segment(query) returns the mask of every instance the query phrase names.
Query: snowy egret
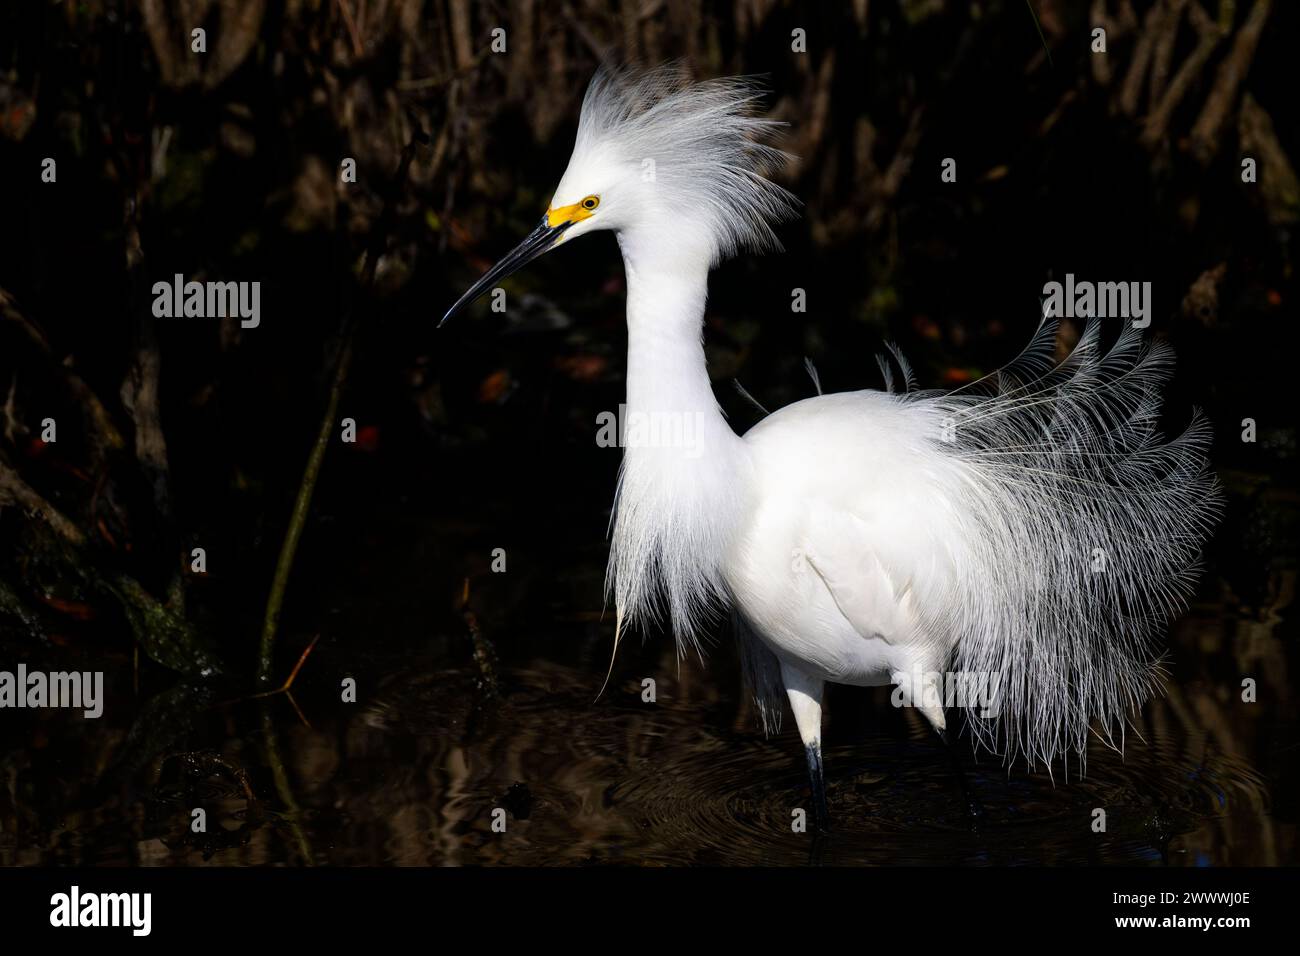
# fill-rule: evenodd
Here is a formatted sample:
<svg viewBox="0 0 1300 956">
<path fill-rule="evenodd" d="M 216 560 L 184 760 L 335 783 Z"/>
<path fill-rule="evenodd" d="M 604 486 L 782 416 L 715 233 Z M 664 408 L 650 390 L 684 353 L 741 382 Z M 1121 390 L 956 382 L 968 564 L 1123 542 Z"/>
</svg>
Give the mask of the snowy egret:
<svg viewBox="0 0 1300 956">
<path fill-rule="evenodd" d="M 712 390 L 701 340 L 709 270 L 738 250 L 776 247 L 773 224 L 792 215 L 794 198 L 765 178 L 785 155 L 764 142 L 775 123 L 754 114 L 761 90 L 748 78 L 687 82 L 674 67 L 643 71 L 600 69 L 584 97 L 573 155 L 541 223 L 447 312 L 443 322 L 507 275 L 563 242 L 600 229 L 615 232 L 627 272 L 627 417 L 683 425 L 651 434 L 691 435 L 692 441 L 627 441 L 615 500 L 607 588 L 616 610 L 615 648 L 626 626 L 666 619 L 682 652 L 700 649 L 701 630 L 716 610 L 732 611 L 748 682 L 767 730 L 778 728 L 785 694 L 806 751 L 818 824 L 827 822 L 821 753 L 822 702 L 825 684 L 894 685 L 895 702 L 916 708 L 944 738 L 954 676 L 982 684 L 981 708 L 967 720 L 975 745 L 1033 766 L 1084 757 L 1090 731 L 1121 749 L 1128 718 L 1159 684 L 1159 630 L 1189 592 L 1201 544 L 1215 522 L 1220 497 L 1206 458 L 1210 428 L 1198 413 L 1180 436 L 1165 442 L 1157 432 L 1161 388 L 1172 372 L 1172 352 L 1127 324 L 1106 348 L 1099 321 L 1090 321 L 1065 362 L 1053 363 L 1056 323 L 1048 316 L 1017 360 L 986 379 L 954 392 L 916 391 L 908 363 L 893 352 L 904 389 L 894 392 L 891 364 L 881 361 L 887 389 L 820 395 L 777 410 L 740 437 L 728 426 Z"/>
</svg>

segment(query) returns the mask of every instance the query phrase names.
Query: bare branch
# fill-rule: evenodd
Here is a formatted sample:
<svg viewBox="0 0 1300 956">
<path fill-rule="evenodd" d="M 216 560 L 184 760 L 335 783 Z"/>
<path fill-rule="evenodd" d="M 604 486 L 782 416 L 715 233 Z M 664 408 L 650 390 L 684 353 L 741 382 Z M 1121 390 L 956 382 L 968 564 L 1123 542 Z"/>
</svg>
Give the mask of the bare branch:
<svg viewBox="0 0 1300 956">
<path fill-rule="evenodd" d="M 1214 85 L 1192 130 L 1191 141 L 1193 154 L 1203 163 L 1208 163 L 1218 150 L 1218 135 L 1227 115 L 1236 99 L 1238 91 L 1251 65 L 1258 43 L 1271 10 L 1271 0 L 1257 0 L 1236 37 L 1232 50 L 1219 66 Z"/>
</svg>

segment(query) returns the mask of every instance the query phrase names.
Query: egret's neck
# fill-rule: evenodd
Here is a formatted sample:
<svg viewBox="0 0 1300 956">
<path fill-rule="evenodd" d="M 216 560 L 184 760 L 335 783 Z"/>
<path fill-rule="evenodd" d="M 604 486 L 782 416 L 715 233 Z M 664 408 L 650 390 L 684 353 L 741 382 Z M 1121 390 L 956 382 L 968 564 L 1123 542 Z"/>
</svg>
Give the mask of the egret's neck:
<svg viewBox="0 0 1300 956">
<path fill-rule="evenodd" d="M 749 481 L 746 447 L 722 416 L 709 380 L 702 340 L 702 326 L 707 290 L 709 253 L 685 243 L 670 244 L 623 234 L 619 238 L 626 269 L 628 345 L 627 402 L 624 411 L 624 454 L 611 547 L 609 586 L 621 615 L 634 619 L 656 617 L 664 610 L 681 646 L 695 643 L 708 607 L 728 602 L 721 569 L 744 508 Z"/>
<path fill-rule="evenodd" d="M 659 417 L 667 425 L 670 416 L 680 417 L 684 434 L 694 428 L 709 446 L 685 450 L 723 454 L 734 450 L 739 440 L 720 412 L 709 377 L 702 341 L 702 325 L 707 294 L 708 252 L 695 253 L 689 246 L 669 248 L 620 236 L 626 274 L 628 343 L 627 406 L 630 413 Z"/>
</svg>

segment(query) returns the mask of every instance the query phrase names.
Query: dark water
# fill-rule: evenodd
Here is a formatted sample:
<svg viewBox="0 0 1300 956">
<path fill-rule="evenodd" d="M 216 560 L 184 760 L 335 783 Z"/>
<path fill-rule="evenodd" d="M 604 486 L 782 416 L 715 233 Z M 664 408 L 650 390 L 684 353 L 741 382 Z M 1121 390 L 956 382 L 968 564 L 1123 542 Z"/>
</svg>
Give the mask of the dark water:
<svg viewBox="0 0 1300 956">
<path fill-rule="evenodd" d="M 621 266 L 613 240 L 560 251 L 531 268 L 521 309 L 432 332 L 434 321 L 486 264 L 532 226 L 571 149 L 573 115 L 542 143 L 521 120 L 555 91 L 540 85 L 505 115 L 477 94 L 469 148 L 449 175 L 423 179 L 359 338 L 346 412 L 381 433 L 377 452 L 331 450 L 292 582 L 276 663 L 282 676 L 315 635 L 321 638 L 288 696 L 247 701 L 248 681 L 195 687 L 132 655 L 129 635 L 54 613 L 49 632 L 0 620 L 0 667 L 104 670 L 110 698 L 100 721 L 55 711 L 0 714 L 0 865 L 52 863 L 188 865 L 1135 863 L 1182 866 L 1299 863 L 1300 743 L 1295 622 L 1297 491 L 1291 202 L 1244 202 L 1230 139 L 1212 168 L 1186 165 L 1181 141 L 1208 88 L 1198 89 L 1154 158 L 1134 148 L 1135 129 L 1079 87 L 1069 60 L 1027 72 L 1040 40 L 1020 3 L 984 11 L 985 43 L 928 14 L 918 33 L 822 29 L 842 50 L 828 131 L 791 187 L 810 204 L 784 237 L 787 256 L 734 261 L 713 274 L 706 341 L 720 399 L 741 431 L 755 415 L 725 382 L 734 374 L 770 408 L 810 394 L 802 357 L 811 355 L 829 389 L 862 387 L 883 339 L 899 339 L 929 386 L 1009 359 L 1028 339 L 1044 279 L 1065 274 L 1152 279 L 1181 365 L 1167 404 L 1179 429 L 1193 404 L 1215 417 L 1215 461 L 1231 498 L 1194 605 L 1170 630 L 1167 693 L 1142 709 L 1122 757 L 1095 742 L 1083 777 L 960 757 L 984 816 L 973 829 L 943 748 L 915 714 L 890 708 L 885 690 L 832 689 L 826 731 L 827 782 L 836 831 L 824 842 L 791 832 L 791 810 L 810 801 L 794 729 L 765 739 L 738 685 L 735 655 L 723 635 L 707 661 L 678 661 L 666 636 L 625 644 L 602 699 L 613 622 L 599 618 L 604 531 L 618 454 L 592 445 L 594 416 L 623 402 Z M 250 666 L 276 550 L 323 400 L 322 369 L 362 237 L 291 222 L 316 207 L 297 158 L 337 155 L 342 127 L 313 108 L 305 124 L 293 104 L 318 87 L 311 58 L 256 56 L 265 65 L 288 63 L 288 83 L 258 65 L 199 99 L 161 96 L 151 72 L 107 70 L 97 57 L 133 36 L 105 23 L 111 48 L 63 32 L 84 22 L 49 5 L 51 30 L 17 30 L 18 86 L 43 90 L 35 138 L 102 126 L 100 103 L 161 103 L 159 115 L 123 137 L 86 136 L 81 186 L 19 202 L 5 283 L 104 399 L 118 393 L 127 356 L 119 322 L 105 321 L 106 291 L 123 285 L 117 143 L 174 128 L 171 168 L 181 173 L 145 215 L 149 271 L 162 275 L 228 262 L 261 277 L 293 321 L 272 321 L 217 360 L 207 327 L 177 323 L 160 329 L 175 525 L 213 554 L 211 575 L 188 582 L 190 615 L 237 669 Z M 1283 155 L 1296 156 L 1287 29 L 1266 30 L 1248 86 L 1273 117 Z M 887 162 L 918 105 L 927 130 L 902 190 L 888 202 L 848 159 L 863 131 L 881 131 L 877 161 Z M 343 85 L 359 96 L 354 128 L 374 169 L 391 169 L 394 70 Z M 811 87 L 767 29 L 726 55 L 747 73 L 772 71 L 799 133 Z M 467 577 L 481 633 L 497 658 L 495 693 L 487 691 L 456 596 Z M 1177 318 L 1179 302 L 1204 269 L 1229 265 L 1219 308 Z M 959 192 L 929 174 L 961 142 L 964 168 L 1003 174 Z M 217 141 L 212 119 L 230 114 L 220 125 L 258 137 L 255 158 Z M 439 253 L 429 209 L 474 240 Z M 18 406 L 40 421 L 39 375 L 20 371 Z M 152 575 L 170 566 L 171 543 L 129 558 Z M 848 229 L 844 216 L 887 207 L 887 225 Z M 485 554 L 500 544 L 509 550 L 509 573 L 491 574 Z M 792 285 L 813 292 L 809 314 L 788 312 Z M 1259 443 L 1238 440 L 1244 417 L 1260 418 Z M 294 45 L 316 50 L 314 15 Z M 189 830 L 194 808 L 208 813 L 208 833 Z M 339 699 L 347 677 L 357 680 L 356 703 Z M 42 579 L 16 568 L 0 585 Z M 492 832 L 493 809 L 506 811 L 506 833 Z M 656 680 L 656 702 L 640 699 L 644 679 Z M 902 21 L 877 4 L 873 24 Z M 4 153 L 27 170 L 27 148 Z"/>
<path fill-rule="evenodd" d="M 0 864 L 64 863 L 173 865 L 295 863 L 418 865 L 509 864 L 1022 864 L 1143 863 L 1188 866 L 1295 862 L 1296 729 L 1289 711 L 1294 648 L 1283 644 L 1279 618 L 1238 616 L 1218 605 L 1197 605 L 1173 628 L 1168 694 L 1145 707 L 1122 757 L 1095 743 L 1084 775 L 1032 773 L 960 750 L 967 781 L 984 813 L 972 823 L 941 744 L 913 713 L 892 709 L 885 690 L 832 689 L 826 756 L 834 832 L 824 841 L 791 831 L 792 808 L 810 805 L 799 744 L 788 719 L 783 733 L 765 740 L 738 689 L 734 654 L 723 644 L 707 660 L 678 662 L 666 641 L 624 648 L 605 697 L 594 701 L 607 661 L 609 630 L 594 614 L 553 613 L 552 620 L 532 625 L 516 610 L 483 613 L 481 625 L 498 650 L 495 693 L 484 682 L 467 633 L 436 634 L 400 651 L 372 633 L 367 651 L 337 636 L 322 639 L 288 698 L 228 703 L 220 689 L 182 685 L 133 691 L 129 666 L 116 673 L 104 719 L 92 722 L 47 711 L 32 719 L 28 745 L 7 751 L 0 769 Z M 1237 675 L 1257 677 L 1259 703 L 1241 703 Z M 340 675 L 356 677 L 359 702 L 340 702 Z M 195 806 L 208 812 L 208 834 L 187 831 Z M 493 809 L 505 809 L 506 833 L 492 832 Z M 643 678 L 656 680 L 656 702 L 642 701 Z M 1093 832 L 1094 809 L 1106 811 L 1106 832 Z M 306 643 L 290 635 L 293 655 Z"/>
<path fill-rule="evenodd" d="M 1031 773 L 957 746 L 967 785 L 983 812 L 973 823 L 943 745 L 913 711 L 891 707 L 887 689 L 830 688 L 825 733 L 828 792 L 834 830 L 825 841 L 791 831 L 793 809 L 811 806 L 801 747 L 788 717 L 781 733 L 766 739 L 740 686 L 735 651 L 723 628 L 706 658 L 678 661 L 669 636 L 625 640 L 602 698 L 614 626 L 601 612 L 608 496 L 602 477 L 530 484 L 512 470 L 462 473 L 431 455 L 429 470 L 335 463 L 304 545 L 277 654 L 277 674 L 286 675 L 315 634 L 321 636 L 288 695 L 248 700 L 248 681 L 193 686 L 144 661 L 137 670 L 128 642 L 88 626 L 4 646 L 2 659 L 47 669 L 102 669 L 108 684 L 103 718 L 90 721 L 64 711 L 7 711 L 0 733 L 0 865 L 58 864 L 165 865 L 334 864 L 338 865 L 1011 864 L 1295 865 L 1300 744 L 1296 715 L 1293 540 L 1299 501 L 1285 483 L 1262 487 L 1227 475 L 1228 513 L 1208 552 L 1198 597 L 1169 631 L 1166 691 L 1138 714 L 1122 756 L 1093 741 L 1084 777 L 1073 767 Z M 216 594 L 247 594 L 248 612 L 231 608 L 222 646 L 237 668 L 254 658 L 260 568 L 210 584 Z M 508 572 L 491 573 L 491 550 L 507 547 Z M 207 813 L 207 833 L 189 828 L 196 807 Z M 347 678 L 356 681 L 356 702 L 341 700 Z M 1256 702 L 1242 701 L 1242 683 L 1254 681 Z M 646 679 L 655 681 L 655 702 L 642 700 Z M 492 830 L 497 808 L 504 810 L 505 833 Z M 1093 831 L 1096 811 L 1105 812 L 1105 832 Z"/>
</svg>

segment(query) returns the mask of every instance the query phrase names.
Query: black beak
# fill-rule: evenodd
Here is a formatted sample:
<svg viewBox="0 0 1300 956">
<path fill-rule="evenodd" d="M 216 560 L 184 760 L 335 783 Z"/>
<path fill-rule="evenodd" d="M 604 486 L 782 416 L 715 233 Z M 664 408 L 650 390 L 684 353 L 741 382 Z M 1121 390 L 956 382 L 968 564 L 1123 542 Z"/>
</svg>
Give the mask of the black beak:
<svg viewBox="0 0 1300 956">
<path fill-rule="evenodd" d="M 489 270 L 446 312 L 438 327 L 444 325 L 450 318 L 476 299 L 497 282 L 512 274 L 554 247 L 559 238 L 573 223 L 567 222 L 554 226 L 550 226 L 545 215 L 539 224 L 520 244 Z"/>
</svg>

